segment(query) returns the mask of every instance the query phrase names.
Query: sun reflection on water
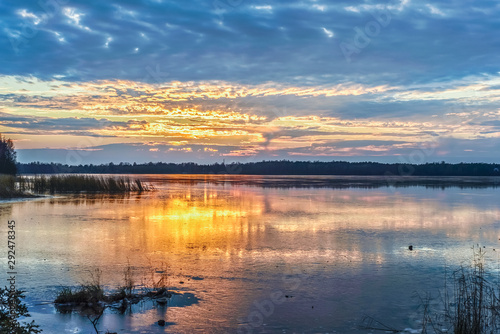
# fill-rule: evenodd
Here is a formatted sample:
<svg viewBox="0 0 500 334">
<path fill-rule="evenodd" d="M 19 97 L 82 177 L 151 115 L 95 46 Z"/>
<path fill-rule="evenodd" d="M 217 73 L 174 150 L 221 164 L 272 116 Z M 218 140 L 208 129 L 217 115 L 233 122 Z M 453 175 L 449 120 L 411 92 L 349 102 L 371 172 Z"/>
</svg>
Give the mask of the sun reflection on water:
<svg viewBox="0 0 500 334">
<path fill-rule="evenodd" d="M 308 274 L 300 288 L 293 292 L 297 299 L 291 300 L 294 310 L 284 304 L 282 309 L 299 318 L 296 309 L 308 321 L 316 320 L 311 308 L 301 310 L 304 301 L 294 304 L 300 298 L 321 302 L 338 311 L 337 318 L 325 317 L 324 326 L 351 321 L 357 311 L 379 307 L 374 296 L 381 299 L 384 294 L 401 294 L 401 300 L 419 284 L 428 284 L 444 264 L 458 264 L 469 255 L 471 246 L 478 242 L 491 248 L 498 243 L 500 212 L 497 203 L 482 196 L 487 190 L 471 191 L 467 198 L 458 197 L 454 191 L 403 189 L 396 192 L 385 189 L 267 188 L 238 185 L 166 182 L 159 185 L 156 192 L 125 196 L 74 196 L 0 205 L 1 219 L 14 218 L 19 222 L 18 247 L 25 274 L 19 281 L 32 291 L 82 283 L 88 278 L 88 270 L 97 267 L 103 270 L 103 278 L 109 286 L 119 286 L 123 279 L 123 268 L 130 262 L 137 282 L 151 269 L 168 267 L 170 288 L 194 293 L 200 300 L 199 304 L 183 308 L 169 310 L 169 321 L 175 322 L 173 331 L 188 332 L 202 323 L 215 330 L 233 331 L 240 317 L 246 317 L 258 298 L 267 298 L 272 291 L 289 289 L 282 279 L 298 272 Z M 132 320 L 128 318 L 120 323 L 139 329 L 158 315 L 145 311 Z M 268 320 L 279 328 L 297 319 L 282 314 Z M 410 244 L 416 246 L 412 252 L 407 249 Z"/>
</svg>

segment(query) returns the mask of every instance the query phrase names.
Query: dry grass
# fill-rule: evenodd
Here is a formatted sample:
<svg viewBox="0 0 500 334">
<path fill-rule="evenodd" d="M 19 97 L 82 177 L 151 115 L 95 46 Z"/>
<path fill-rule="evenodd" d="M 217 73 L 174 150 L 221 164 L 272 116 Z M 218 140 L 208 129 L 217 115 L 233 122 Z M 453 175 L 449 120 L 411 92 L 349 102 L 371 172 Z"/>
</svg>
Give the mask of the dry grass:
<svg viewBox="0 0 500 334">
<path fill-rule="evenodd" d="M 480 249 L 474 252 L 473 265 L 469 268 L 462 268 L 455 273 L 454 296 L 453 304 L 455 304 L 453 318 L 453 326 L 455 334 L 475 334 L 498 333 L 500 328 L 500 288 L 497 282 L 488 279 L 488 274 L 485 270 L 484 263 L 484 251 Z"/>
<path fill-rule="evenodd" d="M 442 334 L 446 333 L 463 334 L 491 334 L 500 333 L 500 273 L 496 276 L 485 266 L 485 251 L 481 248 L 474 248 L 472 261 L 470 265 L 463 265 L 452 273 L 451 277 L 452 283 L 450 287 L 445 280 L 444 294 L 437 298 L 433 298 L 429 292 L 423 294 L 415 292 L 415 296 L 419 304 L 418 310 L 422 312 L 422 316 L 419 329 L 421 334 Z M 396 333 L 406 333 L 404 329 L 391 326 L 369 316 L 365 316 L 359 326 L 363 329 L 375 330 Z"/>
<path fill-rule="evenodd" d="M 100 269 L 96 269 L 96 270 L 90 273 L 90 280 L 88 284 L 83 284 L 79 287 L 75 289 L 69 288 L 63 288 L 59 293 L 54 302 L 58 304 L 67 304 L 71 303 L 78 304 L 84 303 L 89 304 L 96 304 L 102 301 L 105 301 L 106 299 L 103 288 L 101 284 L 101 277 L 102 273 Z"/>
<path fill-rule="evenodd" d="M 9 175 L 0 175 L 0 198 L 31 197 L 30 193 L 38 194 L 71 193 L 122 193 L 151 191 L 152 187 L 137 179 L 133 181 L 126 177 L 108 177 L 88 175 L 67 175 L 37 176 L 31 177 L 21 176 L 17 177 Z"/>
<path fill-rule="evenodd" d="M 32 178 L 25 178 L 23 184 L 26 184 L 25 188 L 29 189 L 35 193 L 66 193 L 89 192 L 119 193 L 132 192 L 140 192 L 149 190 L 149 186 L 145 185 L 138 179 L 133 182 L 127 177 L 118 177 L 120 178 L 85 175 L 53 175 L 51 176 L 36 176 Z"/>
<path fill-rule="evenodd" d="M 485 267 L 485 251 L 480 248 L 473 250 L 473 258 L 470 266 L 462 266 L 452 274 L 452 287 L 445 286 L 445 294 L 435 309 L 430 309 L 431 299 L 429 295 L 424 298 L 420 298 L 421 307 L 423 307 L 422 334 L 441 333 L 468 334 L 492 334 L 500 332 L 500 280 L 498 276 L 494 277 Z"/>
</svg>

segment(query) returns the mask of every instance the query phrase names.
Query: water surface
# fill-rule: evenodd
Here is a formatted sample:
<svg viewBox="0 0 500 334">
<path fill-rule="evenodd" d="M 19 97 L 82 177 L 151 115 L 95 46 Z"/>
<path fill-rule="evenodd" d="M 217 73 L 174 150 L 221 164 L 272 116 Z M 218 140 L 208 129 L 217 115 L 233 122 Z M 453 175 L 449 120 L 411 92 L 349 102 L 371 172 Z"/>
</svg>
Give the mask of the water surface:
<svg viewBox="0 0 500 334">
<path fill-rule="evenodd" d="M 178 298 L 167 307 L 145 303 L 136 306 L 131 313 L 123 315 L 108 311 L 100 322 L 100 329 L 128 333 L 371 333 L 359 328 L 363 316 L 368 315 L 398 328 L 417 328 L 421 318 L 414 292 L 437 293 L 443 286 L 445 271 L 471 261 L 471 246 L 483 245 L 491 262 L 498 263 L 495 247 L 500 248 L 500 210 L 498 188 L 395 186 L 359 187 L 327 187 L 323 177 L 303 177 L 300 183 L 293 179 L 270 182 L 268 178 L 255 176 L 233 176 L 239 182 L 229 182 L 220 176 L 190 176 L 146 175 L 140 177 L 156 184 L 156 192 L 127 195 L 74 195 L 0 204 L 0 216 L 3 222 L 0 238 L 7 239 L 7 220 L 15 219 L 17 236 L 18 287 L 26 290 L 28 306 L 33 317 L 46 333 L 92 333 L 92 327 L 87 319 L 77 314 L 59 314 L 50 303 L 62 286 L 75 286 L 89 281 L 91 272 L 98 268 L 103 271 L 101 279 L 109 290 L 123 284 L 123 270 L 130 264 L 137 285 L 144 284 L 153 271 L 167 271 L 169 288 L 194 298 Z M 161 318 L 170 324 L 162 328 L 155 323 Z M 0 259 L 6 264 L 6 250 Z"/>
</svg>

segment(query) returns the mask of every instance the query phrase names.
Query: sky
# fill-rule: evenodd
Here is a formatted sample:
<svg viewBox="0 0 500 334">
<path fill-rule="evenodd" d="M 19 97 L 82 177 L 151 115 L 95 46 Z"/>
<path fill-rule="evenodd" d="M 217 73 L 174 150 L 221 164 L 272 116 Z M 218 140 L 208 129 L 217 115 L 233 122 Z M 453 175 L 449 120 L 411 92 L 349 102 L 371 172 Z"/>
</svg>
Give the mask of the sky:
<svg viewBox="0 0 500 334">
<path fill-rule="evenodd" d="M 20 162 L 38 161 L 77 164 L 120 162 L 249 162 L 265 160 L 332 160 L 422 163 L 438 161 L 457 162 L 500 162 L 500 2 L 486 0 L 422 1 L 408 0 L 375 1 L 279 0 L 153 0 L 131 1 L 18 0 L 0 2 L 0 134 L 14 141 Z"/>
</svg>

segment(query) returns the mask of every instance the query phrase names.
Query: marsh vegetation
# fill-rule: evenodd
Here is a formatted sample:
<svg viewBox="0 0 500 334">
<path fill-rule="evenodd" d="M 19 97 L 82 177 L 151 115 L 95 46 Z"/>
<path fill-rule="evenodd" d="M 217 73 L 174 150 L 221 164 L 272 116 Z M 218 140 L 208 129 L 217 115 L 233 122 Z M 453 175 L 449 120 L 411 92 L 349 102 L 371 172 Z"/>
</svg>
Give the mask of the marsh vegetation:
<svg viewBox="0 0 500 334">
<path fill-rule="evenodd" d="M 125 303 L 136 302 L 144 298 L 156 298 L 163 296 L 171 295 L 172 293 L 168 291 L 168 272 L 166 268 L 161 270 L 155 268 L 143 273 L 139 284 L 136 284 L 136 280 L 133 274 L 133 268 L 129 265 L 123 270 L 123 284 L 116 289 L 107 293 L 104 289 L 101 278 L 103 273 L 100 269 L 96 269 L 90 273 L 90 278 L 86 283 L 75 288 L 65 287 L 60 290 L 54 302 L 56 304 L 63 307 L 88 306 L 88 305 L 97 304 L 109 306 L 117 306 L 112 303 L 125 301 Z"/>
<path fill-rule="evenodd" d="M 78 175 L 24 176 L 0 175 L 0 198 L 29 197 L 39 194 L 74 193 L 104 193 L 117 194 L 121 193 L 150 191 L 153 187 L 146 184 L 138 179 L 132 180 L 127 177 L 110 177 L 90 175 Z"/>
<path fill-rule="evenodd" d="M 153 268 L 142 273 L 140 284 L 136 284 L 136 276 L 133 272 L 133 269 L 129 263 L 123 271 L 123 284 L 116 289 L 106 292 L 102 283 L 102 271 L 98 268 L 90 273 L 90 278 L 86 283 L 75 288 L 69 287 L 65 287 L 60 290 L 54 301 L 57 310 L 61 313 L 71 313 L 75 312 L 87 318 L 93 326 L 96 333 L 99 333 L 98 324 L 106 309 L 111 309 L 116 312 L 123 313 L 130 311 L 132 305 L 148 300 L 153 301 L 154 304 L 165 305 L 170 301 L 173 295 L 180 295 L 180 293 L 174 291 L 170 291 L 168 285 L 168 267 L 162 265 L 161 269 Z"/>
</svg>

